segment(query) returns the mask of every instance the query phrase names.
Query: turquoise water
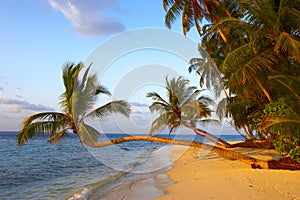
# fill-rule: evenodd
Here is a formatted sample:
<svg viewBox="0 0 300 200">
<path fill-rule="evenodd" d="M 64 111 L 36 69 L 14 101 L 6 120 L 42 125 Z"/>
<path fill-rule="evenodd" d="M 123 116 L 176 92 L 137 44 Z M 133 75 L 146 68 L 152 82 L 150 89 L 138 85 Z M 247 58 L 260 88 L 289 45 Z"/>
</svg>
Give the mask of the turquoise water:
<svg viewBox="0 0 300 200">
<path fill-rule="evenodd" d="M 0 199 L 86 199 L 93 196 L 93 192 L 101 190 L 102 186 L 107 183 L 114 184 L 116 179 L 130 175 L 133 169 L 137 169 L 141 165 L 147 166 L 147 158 L 152 155 L 150 153 L 166 145 L 156 143 L 146 142 L 133 142 L 96 149 L 87 148 L 81 144 L 76 137 L 71 137 L 64 139 L 58 144 L 49 144 L 46 138 L 37 138 L 27 143 L 22 147 L 17 146 L 16 133 L 12 132 L 0 132 Z M 236 135 L 232 136 L 226 134 L 223 138 L 228 141 L 237 140 L 242 140 L 240 136 Z M 125 136 L 124 134 L 106 134 L 103 140 Z M 139 173 L 151 173 L 151 171 L 144 170 Z M 187 135 L 177 139 L 189 139 Z M 190 136 L 191 140 L 195 136 Z"/>
</svg>

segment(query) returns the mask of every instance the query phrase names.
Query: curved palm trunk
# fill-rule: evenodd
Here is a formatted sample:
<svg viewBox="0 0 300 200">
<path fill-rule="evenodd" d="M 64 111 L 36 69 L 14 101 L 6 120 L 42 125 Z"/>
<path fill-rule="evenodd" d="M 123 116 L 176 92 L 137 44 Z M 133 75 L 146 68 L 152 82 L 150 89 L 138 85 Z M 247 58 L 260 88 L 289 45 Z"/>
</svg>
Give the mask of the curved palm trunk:
<svg viewBox="0 0 300 200">
<path fill-rule="evenodd" d="M 243 123 L 242 128 L 244 131 L 248 139 L 254 139 L 254 138 L 253 134 L 249 132 L 245 125 Z"/>
<path fill-rule="evenodd" d="M 202 149 L 214 152 L 220 156 L 221 157 L 232 160 L 238 160 L 247 164 L 251 165 L 252 168 L 256 168 L 269 169 L 268 162 L 248 156 L 242 154 L 234 151 L 225 149 L 211 145 L 199 142 L 193 142 L 182 140 L 177 140 L 165 138 L 156 137 L 152 136 L 127 136 L 129 137 L 125 137 L 108 141 L 89 144 L 86 144 L 87 146 L 95 148 L 118 144 L 121 143 L 135 141 L 148 141 L 162 143 L 167 144 L 171 144 L 187 146 L 191 147 L 202 148 Z"/>
<path fill-rule="evenodd" d="M 224 147 L 228 148 L 232 147 L 230 146 L 232 145 L 223 140 L 208 132 L 194 127 L 187 124 L 182 124 L 186 127 L 193 130 L 197 135 L 201 137 L 217 144 L 218 145 L 224 146 Z"/>
</svg>

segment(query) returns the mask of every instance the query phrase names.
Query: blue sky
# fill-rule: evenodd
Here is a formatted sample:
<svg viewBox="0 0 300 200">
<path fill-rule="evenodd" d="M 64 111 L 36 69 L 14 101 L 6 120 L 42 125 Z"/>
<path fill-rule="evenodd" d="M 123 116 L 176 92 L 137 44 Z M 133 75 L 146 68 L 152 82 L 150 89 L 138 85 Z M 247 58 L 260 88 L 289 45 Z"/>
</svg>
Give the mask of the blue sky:
<svg viewBox="0 0 300 200">
<path fill-rule="evenodd" d="M 62 66 L 67 62 L 74 62 L 85 61 L 97 47 L 126 31 L 154 27 L 161 28 L 167 30 L 164 24 L 164 11 L 160 0 L 153 1 L 145 0 L 64 0 L 2 0 L 0 4 L 0 18 L 1 34 L 0 41 L 1 45 L 0 52 L 1 56 L 0 79 L 0 130 L 7 131 L 14 131 L 19 129 L 22 121 L 26 116 L 37 112 L 50 111 L 59 111 L 59 96 L 64 90 L 61 78 Z M 157 49 L 136 50 L 129 52 L 112 61 L 110 68 L 100 76 L 101 83 L 113 91 L 117 90 L 116 86 L 121 79 L 137 70 L 149 65 L 155 70 L 157 66 L 168 67 L 168 71 L 174 67 L 175 72 L 185 76 L 193 81 L 193 84 L 198 84 L 198 77 L 187 74 L 187 61 L 169 52 L 165 53 Z M 130 120 L 133 124 L 137 124 L 137 128 L 121 128 L 117 126 L 113 129 L 108 119 L 105 130 L 114 132 L 119 130 L 129 132 L 135 132 L 148 131 L 150 118 L 147 108 L 150 102 L 144 96 L 147 90 L 160 91 L 161 85 L 144 84 L 130 92 L 129 100 L 136 111 Z M 195 44 L 199 37 L 194 29 L 186 37 L 193 39 Z M 176 23 L 172 29 L 182 36 L 180 24 Z M 118 124 L 127 123 L 128 122 L 118 122 Z M 161 77 L 168 74 L 160 74 Z M 104 97 L 104 101 L 110 99 Z M 96 67 L 94 71 L 99 72 Z"/>
</svg>

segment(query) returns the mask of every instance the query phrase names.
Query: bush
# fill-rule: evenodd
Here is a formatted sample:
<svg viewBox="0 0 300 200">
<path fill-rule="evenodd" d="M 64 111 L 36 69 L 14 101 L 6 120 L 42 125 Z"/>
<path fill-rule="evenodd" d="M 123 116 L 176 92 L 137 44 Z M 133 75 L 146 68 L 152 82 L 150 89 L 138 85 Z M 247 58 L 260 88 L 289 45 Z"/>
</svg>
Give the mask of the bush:
<svg viewBox="0 0 300 200">
<path fill-rule="evenodd" d="M 264 108 L 263 111 L 257 119 L 258 126 L 260 130 L 265 132 L 270 135 L 273 140 L 274 145 L 276 149 L 280 152 L 284 154 L 288 154 L 291 158 L 299 162 L 300 162 L 300 120 L 299 107 L 299 103 L 293 99 L 284 97 L 278 99 L 278 101 L 267 104 Z M 256 117 L 258 116 L 256 113 Z"/>
</svg>

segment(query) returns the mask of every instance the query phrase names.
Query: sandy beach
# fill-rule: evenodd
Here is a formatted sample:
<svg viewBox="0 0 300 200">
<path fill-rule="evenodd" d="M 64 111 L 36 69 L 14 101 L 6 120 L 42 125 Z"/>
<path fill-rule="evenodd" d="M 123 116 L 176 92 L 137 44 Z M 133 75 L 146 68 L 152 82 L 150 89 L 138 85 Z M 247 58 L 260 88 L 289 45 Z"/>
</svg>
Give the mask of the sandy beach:
<svg viewBox="0 0 300 200">
<path fill-rule="evenodd" d="M 173 167 L 167 172 L 169 179 L 175 183 L 162 188 L 165 194 L 156 200 L 177 200 L 187 199 L 191 200 L 195 199 L 233 199 L 254 200 L 258 199 L 263 200 L 271 199 L 290 200 L 300 200 L 300 171 L 276 170 L 271 170 L 251 169 L 251 167 L 239 161 L 232 161 L 221 158 L 213 153 L 193 148 L 189 148 L 184 151 L 179 145 L 170 147 L 172 151 L 171 158 L 174 163 Z M 277 159 L 281 156 L 274 150 L 246 149 L 239 149 L 242 153 L 267 160 L 273 158 Z"/>
</svg>

